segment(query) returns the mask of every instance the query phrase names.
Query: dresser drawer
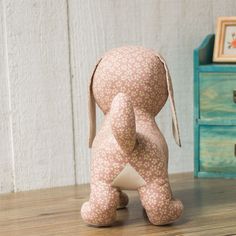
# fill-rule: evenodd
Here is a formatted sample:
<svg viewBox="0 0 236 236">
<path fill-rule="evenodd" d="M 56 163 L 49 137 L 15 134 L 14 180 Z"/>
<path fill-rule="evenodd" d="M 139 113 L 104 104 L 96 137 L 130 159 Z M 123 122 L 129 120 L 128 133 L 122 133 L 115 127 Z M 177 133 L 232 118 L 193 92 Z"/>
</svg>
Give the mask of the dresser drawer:
<svg viewBox="0 0 236 236">
<path fill-rule="evenodd" d="M 234 101 L 234 89 L 236 92 L 236 73 L 217 73 L 205 72 L 199 74 L 200 85 L 199 86 L 200 113 L 200 119 L 218 120 L 223 119 L 236 119 L 236 104 Z M 236 94 L 235 97 L 236 100 Z"/>
<path fill-rule="evenodd" d="M 231 173 L 236 173 L 236 155 L 235 151 L 236 139 L 236 126 L 200 126 L 200 131 L 199 129 L 200 135 L 200 161 L 200 171 L 205 172 Z"/>
</svg>

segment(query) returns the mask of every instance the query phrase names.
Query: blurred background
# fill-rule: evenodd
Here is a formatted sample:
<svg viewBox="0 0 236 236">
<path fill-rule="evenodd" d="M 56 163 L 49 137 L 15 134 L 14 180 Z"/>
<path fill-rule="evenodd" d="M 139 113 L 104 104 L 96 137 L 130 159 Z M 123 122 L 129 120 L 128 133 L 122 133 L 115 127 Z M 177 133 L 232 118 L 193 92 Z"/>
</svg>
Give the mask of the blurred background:
<svg viewBox="0 0 236 236">
<path fill-rule="evenodd" d="M 156 119 L 160 128 L 167 140 L 170 152 L 169 169 L 170 173 L 193 171 L 193 49 L 199 46 L 206 35 L 214 32 L 217 17 L 236 15 L 236 0 L 90 0 L 0 0 L 0 193 L 85 183 L 89 182 L 90 152 L 88 148 L 87 84 L 93 68 L 97 60 L 109 49 L 123 45 L 140 45 L 156 50 L 166 59 L 172 78 L 182 141 L 182 148 L 177 147 L 174 142 L 171 129 L 171 119 L 168 103 Z M 101 124 L 102 114 L 98 112 L 98 123 Z"/>
</svg>

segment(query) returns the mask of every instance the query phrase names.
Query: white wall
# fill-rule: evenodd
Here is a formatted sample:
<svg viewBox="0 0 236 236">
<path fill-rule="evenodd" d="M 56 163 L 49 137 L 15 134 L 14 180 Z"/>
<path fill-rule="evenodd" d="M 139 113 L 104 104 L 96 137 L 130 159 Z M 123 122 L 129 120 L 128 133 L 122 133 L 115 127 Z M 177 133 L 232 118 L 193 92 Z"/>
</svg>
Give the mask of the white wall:
<svg viewBox="0 0 236 236">
<path fill-rule="evenodd" d="M 193 49 L 198 46 L 207 34 L 214 32 L 214 27 L 217 16 L 226 15 L 236 15 L 236 1 L 232 0 L 223 1 L 219 0 L 191 0 L 187 1 L 181 0 L 0 0 L 0 192 L 18 191 L 88 182 L 90 157 L 87 141 L 87 83 L 93 67 L 97 60 L 103 53 L 111 48 L 126 44 L 137 44 L 152 48 L 159 52 L 165 57 L 170 69 L 175 90 L 175 94 L 183 146 L 180 150 L 173 141 L 171 130 L 171 121 L 168 104 L 161 113 L 158 120 L 160 127 L 169 143 L 170 151 L 170 172 L 184 172 L 193 170 L 193 134 L 192 130 L 193 92 L 193 64 L 192 57 Z M 102 121 L 102 116 L 99 112 L 98 121 Z"/>
</svg>

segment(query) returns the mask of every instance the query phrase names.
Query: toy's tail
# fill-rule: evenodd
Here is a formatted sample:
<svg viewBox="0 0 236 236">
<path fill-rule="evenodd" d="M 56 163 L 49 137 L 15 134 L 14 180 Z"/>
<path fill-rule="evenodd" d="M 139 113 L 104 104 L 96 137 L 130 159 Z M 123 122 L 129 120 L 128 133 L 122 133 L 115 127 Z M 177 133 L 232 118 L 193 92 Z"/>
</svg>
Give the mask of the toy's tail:
<svg viewBox="0 0 236 236">
<path fill-rule="evenodd" d="M 126 94 L 122 93 L 118 93 L 114 98 L 111 105 L 110 115 L 112 132 L 119 145 L 124 152 L 129 153 L 133 151 L 136 141 L 136 133 L 135 116 L 131 100 L 130 99 Z"/>
</svg>

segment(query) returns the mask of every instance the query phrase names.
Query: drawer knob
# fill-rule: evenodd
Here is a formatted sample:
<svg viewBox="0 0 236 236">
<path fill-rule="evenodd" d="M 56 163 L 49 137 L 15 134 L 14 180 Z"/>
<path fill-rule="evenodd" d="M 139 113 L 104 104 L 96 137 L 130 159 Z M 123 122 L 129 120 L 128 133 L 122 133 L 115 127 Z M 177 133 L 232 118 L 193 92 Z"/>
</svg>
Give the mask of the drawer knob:
<svg viewBox="0 0 236 236">
<path fill-rule="evenodd" d="M 233 100 L 235 104 L 236 102 L 236 90 L 233 90 Z"/>
</svg>

